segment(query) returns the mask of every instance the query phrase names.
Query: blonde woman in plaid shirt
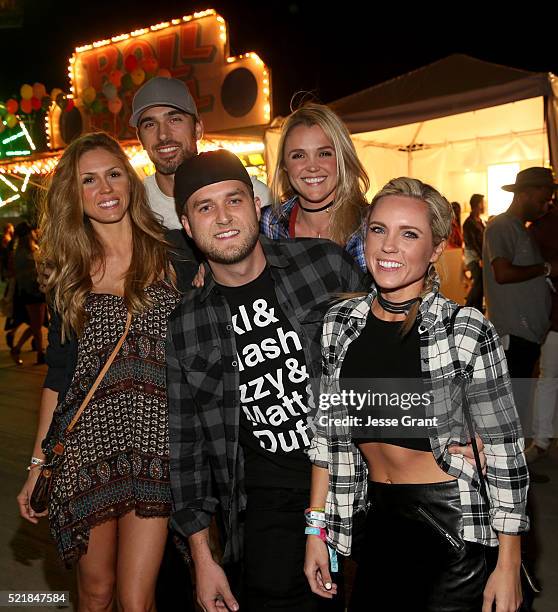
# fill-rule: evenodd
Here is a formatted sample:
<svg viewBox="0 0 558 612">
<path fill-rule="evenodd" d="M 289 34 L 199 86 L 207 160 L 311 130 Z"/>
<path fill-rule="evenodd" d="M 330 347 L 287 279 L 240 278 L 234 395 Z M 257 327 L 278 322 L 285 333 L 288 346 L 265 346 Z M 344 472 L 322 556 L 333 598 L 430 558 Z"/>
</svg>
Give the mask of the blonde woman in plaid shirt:
<svg viewBox="0 0 558 612">
<path fill-rule="evenodd" d="M 327 598 L 336 590 L 330 579 L 327 546 L 346 556 L 352 552 L 353 518 L 368 508 L 363 546 L 349 610 L 405 610 L 437 612 L 493 611 L 514 612 L 521 606 L 520 565 L 520 534 L 530 526 L 525 512 L 528 478 L 521 435 L 502 346 L 493 326 L 475 309 L 459 307 L 439 293 L 439 282 L 433 266 L 442 252 L 451 229 L 451 209 L 447 200 L 431 187 L 415 179 L 401 178 L 390 181 L 373 199 L 367 222 L 366 263 L 377 284 L 368 295 L 349 298 L 333 306 L 325 317 L 322 344 L 323 370 L 322 391 L 338 391 L 342 379 L 417 378 L 434 394 L 434 401 L 423 409 L 423 438 L 367 436 L 355 428 L 346 404 L 318 412 L 316 434 L 309 452 L 313 465 L 311 508 L 317 509 L 316 517 L 325 521 L 319 537 L 308 535 L 305 571 L 313 591 Z M 476 469 L 450 450 L 450 445 L 466 440 L 460 405 L 440 402 L 436 392 L 446 392 L 449 381 L 461 377 L 473 381 L 466 392 L 476 430 L 485 444 L 490 511 L 482 501 Z M 499 545 L 495 571 L 487 571 L 486 548 Z"/>
</svg>

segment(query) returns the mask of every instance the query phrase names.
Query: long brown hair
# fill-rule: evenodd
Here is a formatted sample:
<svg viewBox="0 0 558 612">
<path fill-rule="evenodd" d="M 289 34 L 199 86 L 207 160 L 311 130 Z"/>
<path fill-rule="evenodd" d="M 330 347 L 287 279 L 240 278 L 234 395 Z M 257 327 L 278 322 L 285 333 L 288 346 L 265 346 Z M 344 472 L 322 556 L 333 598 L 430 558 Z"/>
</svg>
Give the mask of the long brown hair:
<svg viewBox="0 0 558 612">
<path fill-rule="evenodd" d="M 83 154 L 96 149 L 103 149 L 116 157 L 122 164 L 128 176 L 130 186 L 129 211 L 132 230 L 132 251 L 131 262 L 124 280 L 124 296 L 128 309 L 133 313 L 138 313 L 153 305 L 144 289 L 161 275 L 169 277 L 170 271 L 164 230 L 151 211 L 143 185 L 118 142 L 104 132 L 85 134 L 72 142 L 64 152 L 52 175 L 49 189 L 42 203 L 40 218 L 41 240 L 41 257 L 49 269 L 46 291 L 54 307 L 61 316 L 63 338 L 74 332 L 79 336 L 82 332 L 86 321 L 85 301 L 92 288 L 91 269 L 94 264 L 105 265 L 105 251 L 89 219 L 84 214 L 82 188 L 79 178 L 79 162 Z"/>
<path fill-rule="evenodd" d="M 278 146 L 278 156 L 272 182 L 272 205 L 276 214 L 281 214 L 281 205 L 284 200 L 296 195 L 291 185 L 286 171 L 284 150 L 286 138 L 292 129 L 300 124 L 309 127 L 316 125 L 320 127 L 331 142 L 335 151 L 337 164 L 337 182 L 334 205 L 330 210 L 329 232 L 332 240 L 344 246 L 352 234 L 360 228 L 364 211 L 367 206 L 366 193 L 369 188 L 369 178 L 357 154 L 348 130 L 340 118 L 327 106 L 314 103 L 308 103 L 293 112 L 285 121 L 283 125 Z"/>
</svg>

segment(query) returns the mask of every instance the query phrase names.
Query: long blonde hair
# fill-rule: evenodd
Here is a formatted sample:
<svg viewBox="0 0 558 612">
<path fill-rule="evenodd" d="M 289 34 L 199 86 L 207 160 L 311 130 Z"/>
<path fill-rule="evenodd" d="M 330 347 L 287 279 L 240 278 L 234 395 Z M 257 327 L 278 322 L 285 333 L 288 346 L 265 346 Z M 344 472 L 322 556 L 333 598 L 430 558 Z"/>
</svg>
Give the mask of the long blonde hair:
<svg viewBox="0 0 558 612">
<path fill-rule="evenodd" d="M 99 264 L 104 268 L 105 254 L 103 247 L 90 221 L 84 214 L 81 184 L 79 178 L 79 161 L 83 154 L 96 149 L 103 149 L 116 157 L 122 164 L 128 176 L 130 187 L 129 212 L 132 230 L 132 249 L 131 262 L 124 280 L 124 296 L 128 309 L 133 313 L 138 313 L 151 306 L 151 301 L 144 289 L 161 275 L 169 276 L 170 270 L 163 228 L 155 218 L 149 206 L 144 187 L 118 142 L 104 132 L 86 134 L 73 141 L 64 152 L 53 173 L 48 191 L 41 205 L 40 218 L 41 240 L 41 257 L 49 271 L 46 287 L 47 294 L 56 310 L 61 315 L 63 339 L 74 333 L 80 336 L 86 322 L 85 301 L 92 288 L 91 271 L 92 265 Z"/>
<path fill-rule="evenodd" d="M 407 197 L 422 201 L 427 205 L 433 242 L 435 247 L 448 238 L 451 232 L 453 214 L 453 210 L 448 200 L 433 187 L 417 179 L 406 177 L 400 177 L 391 180 L 375 195 L 371 202 L 368 214 L 369 219 L 376 204 L 383 198 L 389 196 L 400 196 Z M 427 270 L 423 287 L 420 297 L 422 298 L 434 288 L 434 282 L 437 277 L 433 263 L 431 263 Z M 420 302 L 413 305 L 402 326 L 401 331 L 403 335 L 410 331 L 416 320 Z"/>
<path fill-rule="evenodd" d="M 278 147 L 278 156 L 272 182 L 272 205 L 276 214 L 280 216 L 282 202 L 296 195 L 289 180 L 285 166 L 285 154 L 284 149 L 287 136 L 294 127 L 301 125 L 309 127 L 316 125 L 320 127 L 331 142 L 335 152 L 337 164 L 337 182 L 334 205 L 331 209 L 329 227 L 331 239 L 341 245 L 345 245 L 351 235 L 360 228 L 364 210 L 368 205 L 365 195 L 369 188 L 369 179 L 365 170 L 359 159 L 347 128 L 338 116 L 327 106 L 309 102 L 292 113 L 283 124 Z"/>
</svg>

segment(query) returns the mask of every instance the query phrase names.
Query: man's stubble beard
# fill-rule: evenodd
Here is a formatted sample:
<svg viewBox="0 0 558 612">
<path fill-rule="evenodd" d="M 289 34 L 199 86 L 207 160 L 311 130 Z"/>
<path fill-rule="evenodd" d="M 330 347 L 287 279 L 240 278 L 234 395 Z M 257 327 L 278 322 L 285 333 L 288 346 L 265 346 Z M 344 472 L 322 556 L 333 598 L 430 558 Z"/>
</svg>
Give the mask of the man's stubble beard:
<svg viewBox="0 0 558 612">
<path fill-rule="evenodd" d="M 232 251 L 225 252 L 217 248 L 209 247 L 205 248 L 205 245 L 199 243 L 198 245 L 209 261 L 214 262 L 219 264 L 230 265 L 238 263 L 242 261 L 252 253 L 259 239 L 259 225 L 249 226 L 250 234 L 247 235 L 245 240 Z"/>
<path fill-rule="evenodd" d="M 177 157 L 172 160 L 166 163 L 158 160 L 150 160 L 154 163 L 156 171 L 161 174 L 167 176 L 174 175 L 179 166 L 187 159 L 189 159 L 197 155 L 197 151 L 184 148 L 181 148 L 180 152 L 179 152 Z"/>
<path fill-rule="evenodd" d="M 166 163 L 158 161 L 154 161 L 155 168 L 157 172 L 163 175 L 169 176 L 170 175 L 175 175 L 176 171 L 183 161 L 192 155 L 188 156 L 183 150 L 180 155 L 175 159 Z"/>
</svg>

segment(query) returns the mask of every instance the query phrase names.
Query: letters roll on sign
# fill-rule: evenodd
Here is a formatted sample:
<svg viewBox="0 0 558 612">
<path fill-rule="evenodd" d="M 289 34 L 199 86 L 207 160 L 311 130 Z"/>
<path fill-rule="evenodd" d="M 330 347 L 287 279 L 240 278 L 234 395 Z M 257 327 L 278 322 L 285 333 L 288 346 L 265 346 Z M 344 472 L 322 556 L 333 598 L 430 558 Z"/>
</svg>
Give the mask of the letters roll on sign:
<svg viewBox="0 0 558 612">
<path fill-rule="evenodd" d="M 235 57 L 229 57 L 227 23 L 211 9 L 79 47 L 70 59 L 69 74 L 76 105 L 83 117 L 83 131 L 103 129 L 121 140 L 136 138 L 135 130 L 128 125 L 133 96 L 142 84 L 154 76 L 170 76 L 185 81 L 195 100 L 207 133 L 268 124 L 271 117 L 271 80 L 269 70 L 256 53 L 249 52 Z M 111 112 L 109 102 L 115 98 L 123 102 L 119 112 Z M 61 131 L 52 126 L 51 133 L 56 134 L 63 141 L 50 144 L 54 148 L 65 145 Z M 95 99 L 91 100 L 92 89 L 97 93 Z"/>
</svg>

